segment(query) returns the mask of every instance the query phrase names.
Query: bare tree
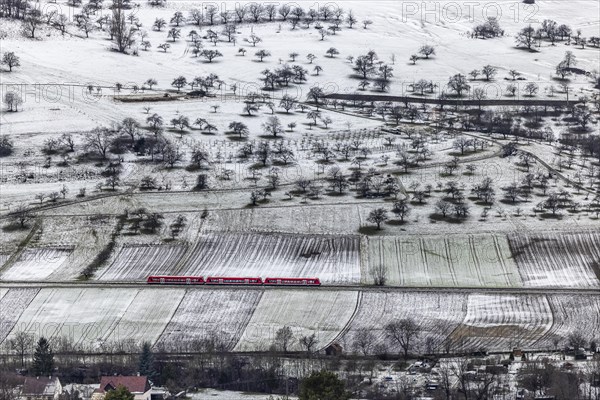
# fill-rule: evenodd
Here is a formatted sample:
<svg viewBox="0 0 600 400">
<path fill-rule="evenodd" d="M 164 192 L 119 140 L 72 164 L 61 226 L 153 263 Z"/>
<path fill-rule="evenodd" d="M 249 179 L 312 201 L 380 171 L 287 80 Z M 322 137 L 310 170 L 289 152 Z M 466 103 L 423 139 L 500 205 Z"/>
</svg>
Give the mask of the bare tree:
<svg viewBox="0 0 600 400">
<path fill-rule="evenodd" d="M 41 11 L 37 8 L 31 7 L 26 13 L 25 17 L 23 21 L 23 30 L 25 34 L 29 37 L 33 39 L 35 38 L 35 33 L 37 29 L 43 22 L 42 15 Z"/>
<path fill-rule="evenodd" d="M 12 71 L 13 67 L 21 66 L 20 65 L 20 60 L 18 56 L 16 56 L 14 52 L 5 52 L 2 58 L 2 64 L 4 64 L 8 66 L 9 67 L 9 71 Z"/>
<path fill-rule="evenodd" d="M 387 278 L 387 269 L 385 265 L 381 264 L 378 264 L 371 267 L 371 271 L 370 271 L 373 281 L 376 286 L 384 286 L 386 282 Z"/>
<path fill-rule="evenodd" d="M 435 49 L 433 46 L 429 45 L 424 45 L 419 49 L 419 53 L 425 56 L 426 59 L 428 59 L 430 55 L 435 55 Z"/>
<path fill-rule="evenodd" d="M 516 37 L 516 41 L 518 45 L 527 47 L 527 49 L 531 50 L 536 41 L 535 29 L 530 25 L 524 28 L 518 33 Z"/>
<path fill-rule="evenodd" d="M 318 340 L 315 333 L 312 333 L 314 334 L 303 336 L 301 337 L 299 341 L 300 345 L 305 349 L 307 353 L 312 353 L 314 350 L 319 341 Z"/>
<path fill-rule="evenodd" d="M 408 205 L 407 199 L 399 199 L 394 202 L 392 212 L 399 216 L 401 221 L 404 221 L 404 219 L 410 212 L 410 208 Z"/>
<path fill-rule="evenodd" d="M 199 53 L 199 55 L 207 59 L 210 64 L 213 60 L 218 57 L 222 57 L 223 55 L 220 51 L 216 50 L 209 50 L 205 49 Z"/>
<path fill-rule="evenodd" d="M 375 342 L 375 337 L 370 328 L 360 328 L 353 334 L 353 346 L 355 349 L 355 351 L 359 351 L 365 356 L 370 354 Z"/>
<path fill-rule="evenodd" d="M 21 361 L 21 368 L 23 368 L 25 364 L 25 357 L 32 349 L 34 339 L 32 335 L 27 333 L 23 331 L 18 331 L 14 336 L 9 342 L 11 349 L 16 352 L 19 357 Z"/>
<path fill-rule="evenodd" d="M 104 127 L 97 127 L 90 132 L 85 135 L 84 140 L 84 145 L 87 150 L 97 154 L 104 160 L 107 158 L 107 153 L 110 147 L 112 140 L 114 136 L 114 132 Z"/>
<path fill-rule="evenodd" d="M 113 10 L 111 26 L 111 31 L 113 35 L 113 39 L 119 52 L 125 53 L 127 48 L 128 48 L 135 42 L 134 35 L 136 31 L 129 26 L 126 22 L 124 0 L 115 0 L 113 3 Z"/>
<path fill-rule="evenodd" d="M 267 50 L 261 49 L 255 53 L 255 56 L 258 57 L 260 62 L 263 62 L 263 59 L 266 57 L 270 57 L 271 55 L 271 53 Z"/>
<path fill-rule="evenodd" d="M 367 219 L 368 222 L 375 223 L 377 226 L 377 230 L 381 230 L 381 224 L 387 220 L 389 219 L 387 212 L 384 208 L 378 208 L 371 211 Z"/>
<path fill-rule="evenodd" d="M 289 326 L 284 326 L 276 332 L 275 339 L 275 344 L 285 353 L 287 353 L 291 344 L 293 343 L 294 337 L 292 330 Z"/>
<path fill-rule="evenodd" d="M 411 318 L 404 318 L 406 319 L 394 320 L 387 324 L 384 328 L 386 335 L 391 342 L 399 345 L 402 349 L 404 353 L 404 358 L 408 359 L 408 354 L 412 347 L 413 341 L 417 339 L 421 331 L 421 330 L 417 323 Z"/>
<path fill-rule="evenodd" d="M 278 117 L 274 116 L 272 116 L 268 118 L 266 122 L 262 124 L 262 128 L 266 131 L 265 132 L 275 137 L 284 131 L 283 125 L 281 123 Z"/>
<path fill-rule="evenodd" d="M 22 229 L 26 227 L 29 221 L 34 218 L 34 214 L 23 204 L 20 204 L 10 215 L 11 219 L 21 227 Z"/>
</svg>

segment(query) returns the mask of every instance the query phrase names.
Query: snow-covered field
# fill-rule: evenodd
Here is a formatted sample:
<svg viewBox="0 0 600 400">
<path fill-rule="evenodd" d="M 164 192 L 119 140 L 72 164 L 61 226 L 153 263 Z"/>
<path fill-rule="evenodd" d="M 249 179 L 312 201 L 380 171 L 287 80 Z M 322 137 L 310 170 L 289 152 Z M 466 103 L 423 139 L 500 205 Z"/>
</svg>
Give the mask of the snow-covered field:
<svg viewBox="0 0 600 400">
<path fill-rule="evenodd" d="M 520 272 L 525 286 L 534 287 L 538 286 L 545 287 L 600 287 L 600 233 L 593 231 L 572 233 L 517 234 L 509 235 L 508 239 L 513 256 Z"/>
<path fill-rule="evenodd" d="M 144 342 L 156 343 L 168 324 L 172 319 L 186 293 L 180 289 L 165 290 L 153 289 L 139 290 L 116 325 L 108 335 L 106 339 L 113 342 L 132 341 L 137 344 Z"/>
<path fill-rule="evenodd" d="M 187 246 L 177 245 L 142 245 L 138 246 L 125 246 L 120 249 L 111 264 L 97 273 L 98 279 L 101 280 L 114 281 L 118 280 L 129 281 L 144 281 L 150 275 L 172 275 L 176 267 L 184 254 L 187 250 Z"/>
<path fill-rule="evenodd" d="M 458 347 L 465 350 L 475 351 L 481 348 L 489 350 L 520 348 L 535 348 L 535 343 L 551 329 L 553 324 L 553 314 L 547 297 L 540 295 L 498 295 L 474 294 L 468 296 L 467 311 L 465 318 L 461 325 L 452 333 L 451 337 Z"/>
<path fill-rule="evenodd" d="M 359 294 L 359 291 L 317 291 L 319 292 L 300 290 L 268 291 L 264 293 L 241 337 L 235 348 L 236 351 L 266 351 L 274 344 L 278 330 L 286 326 L 291 329 L 294 337 L 290 344 L 290 349 L 298 351 L 302 349 L 299 341 L 301 337 L 314 334 L 317 341 L 316 348 L 323 348 L 330 344 L 344 327 L 350 322 L 354 312 Z"/>
<path fill-rule="evenodd" d="M 600 53 L 597 47 L 545 41 L 531 52 L 515 47 L 515 33 L 531 23 L 536 29 L 546 17 L 568 25 L 585 37 L 600 36 L 597 0 L 538 0 L 534 9 L 520 2 L 499 1 L 491 5 L 442 2 L 343 1 L 340 6 L 373 23 L 363 28 L 361 22 L 321 38 L 314 25 L 292 28 L 289 22 L 237 23 L 237 41 L 202 42 L 205 49 L 217 49 L 224 55 L 210 63 L 192 55 L 189 32 L 221 31 L 222 26 L 181 25 L 181 39 L 167 39 L 167 30 L 152 29 L 153 20 L 206 5 L 200 2 L 169 1 L 161 9 L 142 2 L 132 10 L 152 45 L 135 56 L 111 51 L 107 33 L 96 29 L 88 39 L 72 24 L 62 36 L 55 27 L 41 26 L 36 41 L 23 37 L 19 21 L 1 20 L 2 52 L 14 51 L 22 61 L 12 72 L 2 71 L 0 98 L 12 89 L 21 92 L 24 102 L 18 113 L 0 109 L 1 131 L 15 142 L 15 151 L 0 162 L 0 212 L 3 218 L 20 206 L 41 207 L 24 227 L 3 222 L 0 261 L 0 281 L 73 281 L 107 248 L 115 247 L 95 275 L 96 282 L 144 280 L 150 274 L 319 277 L 325 286 L 314 290 L 287 289 L 129 288 L 0 288 L 0 343 L 24 330 L 57 340 L 63 337 L 94 351 L 115 343 L 148 341 L 166 351 L 188 351 L 215 345 L 235 351 L 269 350 L 280 327 L 290 326 L 295 336 L 290 349 L 300 350 L 299 337 L 315 334 L 320 349 L 336 340 L 350 350 L 366 328 L 374 334 L 371 352 L 400 350 L 385 337 L 384 325 L 397 319 L 414 317 L 423 331 L 418 341 L 419 348 L 500 349 L 545 347 L 579 329 L 598 337 L 600 308 L 598 295 L 517 294 L 523 288 L 600 288 L 600 237 L 597 217 L 587 206 L 594 193 L 574 186 L 576 170 L 565 166 L 564 177 L 549 180 L 548 191 L 567 191 L 579 206 L 550 219 L 533 209 L 546 193 L 532 186 L 527 198 L 508 201 L 501 189 L 533 172 L 543 177 L 562 170 L 566 155 L 554 144 L 526 142 L 518 145 L 541 159 L 526 168 L 514 157 L 498 158 L 500 147 L 513 138 L 460 129 L 462 114 L 457 110 L 424 110 L 424 116 L 401 124 L 397 133 L 384 132 L 394 121 L 349 106 L 320 109 L 332 122 L 310 126 L 306 111 L 283 112 L 278 102 L 285 93 L 305 102 L 309 88 L 319 86 L 327 93 L 355 93 L 359 83 L 349 59 L 375 50 L 378 60 L 395 68 L 388 95 L 416 95 L 409 86 L 420 79 L 430 80 L 437 90 L 422 97 L 433 98 L 447 89 L 448 77 L 490 64 L 499 70 L 492 82 L 468 78 L 470 86 L 484 88 L 489 98 L 505 98 L 510 69 L 521 73 L 515 100 L 523 99 L 523 86 L 534 81 L 541 88 L 535 98 L 565 99 L 554 69 L 569 50 L 577 57 L 577 67 L 588 72 L 598 68 Z M 109 159 L 122 165 L 120 180 L 112 192 L 105 185 L 107 160 L 89 158 L 83 138 L 92 128 L 113 126 L 129 116 L 141 124 L 140 136 L 152 137 L 146 119 L 155 112 L 165 120 L 163 135 L 185 158 L 171 167 L 133 149 L 108 149 Z M 385 198 L 359 195 L 359 178 L 352 180 L 345 194 L 330 192 L 327 177 L 337 166 L 345 177 L 356 173 L 397 178 L 398 195 Z M 180 75 L 191 79 L 216 73 L 222 81 L 213 98 L 150 101 L 142 96 L 174 95 L 173 79 Z M 384 269 L 388 286 L 503 288 L 515 292 L 503 294 L 363 290 L 358 285 L 371 283 L 376 268 Z M 262 92 L 261 72 L 286 64 L 306 67 L 308 82 Z M 465 221 L 437 218 L 434 203 L 449 196 L 443 186 L 455 180 L 471 208 Z M 118 217 L 142 208 L 166 217 L 156 233 L 116 231 Z M 237 156 L 242 148 L 266 140 L 287 146 L 295 154 L 290 164 Z M 482 150 L 460 155 L 456 172 L 444 173 L 445 164 L 459 154 L 453 147 L 454 133 L 483 141 Z M 414 137 L 426 140 L 432 154 L 405 173 L 395 162 L 404 150 L 414 156 Z M 471 188 L 485 177 L 491 178 L 496 190 L 495 204 L 488 209 L 472 197 Z M 474 39 L 469 33 L 488 16 L 497 16 L 504 35 L 491 39 Z M 254 91 L 268 94 L 276 109 L 264 106 L 252 116 L 244 115 L 244 96 Z M 195 126 L 178 131 L 170 121 L 180 116 L 206 119 L 217 131 L 209 133 Z M 572 129 L 565 117 L 544 115 L 542 121 L 556 139 Z M 589 75 L 569 76 L 571 99 L 592 93 Z M 73 134 L 73 152 L 43 150 L 44 144 L 65 134 Z M 250 206 L 250 192 L 269 187 L 268 174 L 277 174 L 281 180 L 258 205 Z M 285 127 L 279 139 L 266 138 L 262 123 L 276 115 Z M 394 200 L 405 197 L 412 210 L 403 223 L 390 211 Z M 375 232 L 369 213 L 384 206 L 392 218 Z M 312 179 L 320 194 L 310 199 L 294 185 L 298 178 Z M 59 0 L 51 5 L 44 0 L 36 2 L 72 17 L 81 11 Z M 188 223 L 178 238 L 170 237 L 170 223 L 181 213 Z M 192 149 L 206 151 L 209 161 L 200 168 L 189 166 Z M 423 45 L 435 46 L 436 54 L 413 63 L 408 60 Z M 239 138 L 227 131 L 234 120 L 248 125 L 248 138 Z M 161 189 L 141 191 L 139 185 L 144 176 L 153 176 Z M 423 203 L 414 201 L 412 188 L 432 185 Z M 316 143 L 336 149 L 330 160 L 321 160 Z M 578 154 L 575 162 L 587 174 L 592 170 L 591 159 Z M 152 77 L 158 83 L 141 95 L 132 91 Z M 199 174 L 206 174 L 208 188 L 191 191 Z M 327 290 L 327 284 L 357 284 L 356 290 Z M 267 49 L 272 55 L 259 62 L 253 52 Z M 254 46 L 243 40 L 253 33 L 263 40 Z M 350 158 L 338 149 L 357 142 Z M 230 12 L 238 4 L 228 0 L 217 5 Z M 440 111 L 453 122 L 432 120 Z M 597 133 L 597 115 L 592 116 L 590 132 Z M 340 53 L 329 58 L 325 52 L 333 46 Z M 371 86 L 361 94 L 382 94 Z M 169 42 L 169 51 L 159 50 L 158 44 Z M 524 124 L 530 110 L 517 116 Z M 106 3 L 100 13 L 111 13 Z M 115 93 L 117 81 L 125 88 Z"/>
<path fill-rule="evenodd" d="M 548 298 L 553 316 L 553 323 L 551 329 L 535 343 L 536 348 L 545 346 L 552 349 L 556 347 L 555 342 L 563 345 L 570 334 L 575 333 L 591 338 L 597 337 L 600 333 L 600 297 L 569 295 L 549 295 Z"/>
<path fill-rule="evenodd" d="M 514 34 L 529 23 L 537 24 L 547 17 L 571 24 L 582 31 L 583 36 L 598 36 L 595 16 L 599 6 L 588 0 L 574 2 L 544 1 L 534 13 L 519 4 L 516 8 L 512 2 L 497 3 L 505 36 L 491 40 L 471 39 L 467 33 L 489 13 L 482 7 L 446 7 L 450 0 L 436 3 L 437 10 L 427 15 L 424 4 L 411 13 L 396 2 L 384 1 L 366 9 L 360 1 L 345 1 L 342 6 L 346 10 L 353 9 L 358 19 L 369 18 L 374 22 L 368 29 L 346 29 L 322 41 L 314 28 L 292 30 L 288 23 L 241 24 L 238 28 L 242 38 L 249 36 L 251 30 L 264 40 L 255 48 L 239 39 L 239 45 L 224 42 L 215 47 L 225 55 L 209 65 L 192 55 L 186 38 L 190 30 L 199 28 L 192 25 L 182 27 L 182 39 L 171 43 L 171 49 L 165 53 L 155 47 L 166 40 L 166 30 L 160 32 L 150 29 L 155 17 L 170 18 L 174 11 L 193 8 L 192 3 L 174 3 L 162 9 L 152 8 L 143 3 L 136 13 L 154 46 L 147 52 L 141 50 L 138 57 L 123 60 L 123 55 L 108 51 L 108 44 L 101 33 L 91 33 L 91 39 L 63 38 L 55 30 L 49 39 L 29 41 L 13 33 L 19 30 L 10 25 L 4 28 L 4 46 L 22 54 L 23 67 L 12 74 L 11 81 L 31 84 L 42 82 L 69 83 L 68 90 L 54 87 L 39 88 L 37 102 L 32 95 L 24 107 L 37 110 L 34 118 L 18 113 L 5 116 L 11 127 L 11 134 L 39 131 L 43 124 L 47 132 L 74 129 L 88 129 L 97 124 L 108 124 L 112 119 L 131 115 L 131 108 L 111 101 L 112 89 L 115 81 L 139 84 L 151 77 L 157 78 L 159 89 L 169 88 L 171 80 L 177 75 L 192 76 L 214 72 L 230 83 L 237 82 L 254 89 L 261 70 L 279 65 L 279 58 L 287 62 L 290 51 L 297 50 L 301 54 L 296 63 L 308 64 L 304 55 L 309 51 L 315 54 L 323 72 L 318 76 L 311 76 L 311 81 L 327 86 L 333 86 L 340 92 L 356 91 L 356 81 L 351 78 L 352 71 L 345 57 L 349 55 L 358 55 L 373 49 L 388 63 L 393 53 L 397 59 L 395 65 L 397 81 L 391 88 L 391 93 L 400 93 L 405 87 L 400 83 L 425 78 L 445 84 L 451 74 L 461 72 L 466 74 L 473 68 L 487 64 L 498 65 L 499 49 L 506 63 L 499 66 L 502 76 L 510 69 L 522 71 L 527 78 L 548 84 L 551 80 L 550 72 L 563 55 L 565 47 L 562 43 L 556 46 L 545 44 L 533 62 L 530 53 L 514 48 Z M 434 60 L 421 60 L 414 67 L 407 58 L 425 42 L 438 48 Z M 577 51 L 582 68 L 593 69 L 596 54 L 593 49 Z M 255 62 L 252 52 L 267 48 L 273 55 L 262 63 Z M 85 86 L 90 83 L 104 87 L 100 98 L 87 94 Z M 179 108 L 178 102 L 165 102 L 152 108 L 160 110 Z M 338 48 L 340 55 L 331 59 L 324 53 L 331 46 Z M 72 15 L 77 12 L 61 1 L 57 3 L 65 14 Z M 249 49 L 249 54 L 242 58 L 237 51 L 240 46 Z M 234 2 L 223 2 L 222 7 L 233 10 Z M 98 58 L 83 54 L 102 54 L 102 64 L 97 63 Z M 589 13 L 580 13 L 581 8 L 589 9 Z M 121 68 L 128 61 L 130 68 Z"/>
<path fill-rule="evenodd" d="M 43 280 L 58 270 L 64 263 L 68 262 L 72 250 L 61 249 L 45 248 L 43 249 L 28 249 L 9 267 L 0 275 L 0 279 L 9 281 L 14 280 L 21 280 L 38 281 Z"/>
<path fill-rule="evenodd" d="M 202 349 L 206 349 L 205 344 L 209 342 L 213 346 L 228 350 L 232 350 L 241 336 L 263 295 L 260 290 L 206 290 L 196 291 L 189 289 L 155 346 L 170 351 L 198 351 Z"/>
<path fill-rule="evenodd" d="M 249 276 L 272 277 L 319 277 L 324 284 L 335 283 L 356 283 L 360 281 L 359 236 L 305 236 L 293 235 L 215 233 L 200 237 L 179 272 L 180 274 L 188 276 Z"/>
<path fill-rule="evenodd" d="M 137 294 L 137 290 L 91 289 L 42 289 L 19 318 L 9 338 L 19 331 L 23 331 L 53 339 L 66 338 L 75 345 L 82 346 L 92 346 L 96 348 L 105 341 L 114 329 Z"/>
<path fill-rule="evenodd" d="M 517 268 L 511 256 L 506 239 L 498 235 L 444 236 L 421 237 L 413 235 L 391 236 L 369 239 L 369 270 L 383 267 L 386 272 L 386 280 L 389 285 L 406 286 L 447 286 L 518 287 L 522 286 Z M 366 283 L 372 283 L 372 278 L 367 277 Z"/>
<path fill-rule="evenodd" d="M 291 330 L 290 350 L 301 350 L 300 338 L 314 334 L 317 341 L 315 348 L 322 349 L 332 342 L 339 342 L 346 352 L 375 353 L 400 351 L 400 347 L 387 337 L 385 327 L 388 323 L 407 318 L 413 318 L 421 330 L 414 344 L 421 351 L 440 351 L 507 350 L 516 347 L 531 349 L 554 348 L 553 342 L 565 343 L 570 333 L 578 332 L 590 341 L 600 333 L 600 295 L 575 295 L 473 294 L 376 291 L 277 289 L 142 288 L 138 289 L 113 288 L 109 289 L 81 288 L 31 289 L 0 290 L 0 343 L 22 331 L 38 336 L 43 335 L 54 340 L 70 340 L 73 344 L 90 351 L 99 351 L 137 346 L 146 340 L 160 350 L 181 352 L 215 348 L 237 351 L 265 351 L 277 343 L 277 332 L 287 325 Z M 364 329 L 369 332 L 368 345 L 360 346 L 364 341 Z"/>
<path fill-rule="evenodd" d="M 12 289 L 8 290 L 3 290 L 3 294 L 0 298 L 0 343 L 4 341 L 14 327 L 21 315 L 38 293 L 39 289 Z"/>
<path fill-rule="evenodd" d="M 386 325 L 394 321 L 413 317 L 422 331 L 418 340 L 418 348 L 425 350 L 425 342 L 430 340 L 433 349 L 438 351 L 444 348 L 444 341 L 464 319 L 467 303 L 467 295 L 455 294 L 407 293 L 375 292 L 363 292 L 360 299 L 358 310 L 352 321 L 339 340 L 345 347 L 362 353 L 361 345 L 365 340 L 360 333 L 366 330 L 372 334 L 372 339 L 368 340 L 367 349 L 371 352 L 381 351 L 385 349 L 392 352 L 400 352 L 399 344 L 388 342 L 384 329 Z"/>
</svg>

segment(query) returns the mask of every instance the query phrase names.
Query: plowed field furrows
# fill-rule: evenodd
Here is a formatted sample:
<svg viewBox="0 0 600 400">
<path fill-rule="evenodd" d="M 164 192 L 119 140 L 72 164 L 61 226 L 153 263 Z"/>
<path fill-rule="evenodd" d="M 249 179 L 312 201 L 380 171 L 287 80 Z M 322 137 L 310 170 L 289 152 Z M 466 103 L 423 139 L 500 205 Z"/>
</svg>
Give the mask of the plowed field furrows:
<svg viewBox="0 0 600 400">
<path fill-rule="evenodd" d="M 318 277 L 324 283 L 360 283 L 360 271 L 359 240 L 357 236 L 319 236 L 276 234 L 214 233 L 200 238 L 178 275 L 254 276 L 267 277 Z"/>
<path fill-rule="evenodd" d="M 40 289 L 18 288 L 5 291 L 1 297 L 0 295 L 0 344 L 4 341 L 11 331 L 15 326 L 21 315 L 35 297 Z"/>
<path fill-rule="evenodd" d="M 494 350 L 509 350 L 515 347 L 527 349 L 534 348 L 534 344 L 551 329 L 553 321 L 552 311 L 545 295 L 495 295 L 473 294 L 468 296 L 467 314 L 463 323 L 452 333 L 451 338 L 456 350 L 475 351 L 479 349 Z"/>
<path fill-rule="evenodd" d="M 202 349 L 203 343 L 208 340 L 225 349 L 230 350 L 235 346 L 252 315 L 263 294 L 262 290 L 209 290 L 195 291 L 191 288 L 184 296 L 171 320 L 160 337 L 156 345 L 159 348 L 169 351 L 197 351 Z"/>
<path fill-rule="evenodd" d="M 118 281 L 122 280 L 127 281 L 143 281 L 150 275 L 172 275 L 177 264 L 181 259 L 187 250 L 187 246 L 181 245 L 147 245 L 142 246 L 123 246 L 118 253 L 112 263 L 102 270 L 97 273 L 99 280 Z"/>
<path fill-rule="evenodd" d="M 288 290 L 266 291 L 263 296 L 235 349 L 237 351 L 264 351 L 269 349 L 275 342 L 277 331 L 286 326 L 290 327 L 294 335 L 293 339 L 290 343 L 290 350 L 300 350 L 299 340 L 303 336 L 315 334 L 318 343 L 316 347 L 321 348 L 328 345 L 342 330 L 352 317 L 358 298 L 358 292 L 350 291 L 337 292 L 333 291 L 305 291 L 299 290 Z"/>
<path fill-rule="evenodd" d="M 132 341 L 137 344 L 146 341 L 153 344 L 157 341 L 176 311 L 186 292 L 183 288 L 166 290 L 158 289 L 144 289 L 139 291 L 115 327 L 109 334 L 109 339 L 114 342 Z"/>
<path fill-rule="evenodd" d="M 554 322 L 551 329 L 534 345 L 538 348 L 556 349 L 556 345 L 563 347 L 567 343 L 569 336 L 574 333 L 581 334 L 586 341 L 594 340 L 600 336 L 600 296 L 562 295 L 547 295 L 554 318 Z"/>
<path fill-rule="evenodd" d="M 509 244 L 525 286 L 530 287 L 600 287 L 600 233 L 596 232 L 560 233 L 547 233 L 532 235 L 509 235 Z"/>
<path fill-rule="evenodd" d="M 415 344 L 419 349 L 425 349 L 426 341 L 436 350 L 441 350 L 445 340 L 450 334 L 464 319 L 466 312 L 467 295 L 456 294 L 404 293 L 374 292 L 363 292 L 359 308 L 347 331 L 341 339 L 345 346 L 359 353 L 366 351 L 361 346 L 361 334 L 367 331 L 374 336 L 365 345 L 368 349 L 368 354 L 386 349 L 392 352 L 400 352 L 400 346 L 387 338 L 384 326 L 393 321 L 412 317 L 422 330 Z"/>
<path fill-rule="evenodd" d="M 66 339 L 75 345 L 81 346 L 86 349 L 95 350 L 104 343 L 111 341 L 109 335 L 114 329 L 137 294 L 139 289 L 105 289 L 89 288 L 63 289 L 41 289 L 21 315 L 9 337 L 13 336 L 21 328 L 37 337 L 43 336 L 49 339 Z"/>
<path fill-rule="evenodd" d="M 413 236 L 369 238 L 369 270 L 383 266 L 387 274 L 386 284 L 393 286 L 434 286 L 457 287 L 465 286 L 472 287 L 521 287 L 522 283 L 515 264 L 512 260 L 506 239 L 502 236 L 490 235 L 453 235 L 448 237 L 436 236 Z M 372 277 L 368 276 L 362 278 L 364 283 L 372 283 Z"/>
</svg>

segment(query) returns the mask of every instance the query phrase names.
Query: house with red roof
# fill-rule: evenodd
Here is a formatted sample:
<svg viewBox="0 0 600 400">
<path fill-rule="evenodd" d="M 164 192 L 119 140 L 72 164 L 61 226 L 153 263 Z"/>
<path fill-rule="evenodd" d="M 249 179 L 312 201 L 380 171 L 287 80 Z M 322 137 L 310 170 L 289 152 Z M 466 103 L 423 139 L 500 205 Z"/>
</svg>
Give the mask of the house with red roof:
<svg viewBox="0 0 600 400">
<path fill-rule="evenodd" d="M 151 386 L 146 376 L 102 376 L 99 388 L 95 390 L 92 396 L 92 400 L 103 400 L 106 393 L 116 389 L 120 386 L 124 386 L 130 392 L 134 395 L 135 400 L 151 400 Z"/>
</svg>

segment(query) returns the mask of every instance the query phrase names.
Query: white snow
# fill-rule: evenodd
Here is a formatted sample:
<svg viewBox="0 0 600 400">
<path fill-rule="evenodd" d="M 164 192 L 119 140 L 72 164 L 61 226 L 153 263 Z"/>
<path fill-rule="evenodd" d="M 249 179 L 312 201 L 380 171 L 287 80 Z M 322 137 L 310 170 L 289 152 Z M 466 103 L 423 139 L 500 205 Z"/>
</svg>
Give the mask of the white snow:
<svg viewBox="0 0 600 400">
<path fill-rule="evenodd" d="M 518 287 L 522 286 L 520 277 L 510 253 L 506 239 L 499 235 L 482 235 L 419 236 L 411 235 L 378 237 L 369 239 L 369 270 L 383 266 L 387 274 L 386 279 L 389 285 L 406 286 L 417 286 Z M 372 277 L 367 275 L 365 283 L 372 283 Z"/>
<path fill-rule="evenodd" d="M 59 269 L 69 258 L 72 250 L 45 248 L 43 249 L 28 249 L 8 268 L 0 275 L 0 279 L 8 281 L 15 280 L 27 280 L 34 281 L 43 280 Z"/>
<path fill-rule="evenodd" d="M 269 290 L 264 293 L 241 337 L 235 348 L 236 351 L 265 351 L 275 344 L 275 340 L 278 330 L 286 326 L 291 328 L 294 337 L 290 344 L 290 350 L 300 350 L 301 346 L 298 342 L 302 336 L 315 335 L 318 341 L 317 348 L 324 348 L 337 337 L 344 327 L 350 321 L 357 303 L 358 291 L 306 291 L 299 290 Z"/>
<path fill-rule="evenodd" d="M 179 272 L 183 275 L 202 276 L 258 276 L 263 278 L 270 277 L 317 277 L 324 283 L 360 283 L 360 274 L 359 241 L 358 236 L 306 236 L 294 235 L 213 233 L 205 236 L 201 236 Z"/>
<path fill-rule="evenodd" d="M 552 310 L 547 298 L 541 295 L 504 295 L 472 294 L 468 296 L 467 313 L 462 324 L 452 335 L 463 350 L 475 350 L 482 348 L 489 350 L 501 349 L 505 350 L 517 347 L 527 349 L 534 347 L 536 342 L 552 328 L 553 320 Z"/>
<path fill-rule="evenodd" d="M 187 250 L 187 246 L 175 245 L 143 245 L 139 246 L 125 246 L 121 248 L 112 263 L 97 273 L 99 280 L 113 281 L 117 280 L 132 281 L 144 281 L 150 275 L 173 275 L 176 267 Z"/>
<path fill-rule="evenodd" d="M 589 231 L 587 232 L 572 233 L 564 232 L 558 233 L 552 232 L 540 234 L 523 235 L 523 234 L 510 235 L 509 239 L 516 263 L 523 278 L 524 285 L 528 287 L 600 287 L 600 240 L 599 232 Z"/>
<path fill-rule="evenodd" d="M 170 351 L 188 351 L 202 348 L 203 341 L 212 339 L 229 351 L 233 348 L 241 335 L 263 294 L 261 290 L 198 290 L 190 289 L 186 293 L 175 313 L 156 344 L 158 348 Z"/>
</svg>

